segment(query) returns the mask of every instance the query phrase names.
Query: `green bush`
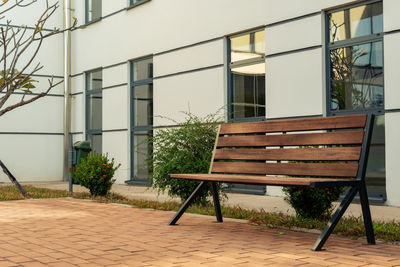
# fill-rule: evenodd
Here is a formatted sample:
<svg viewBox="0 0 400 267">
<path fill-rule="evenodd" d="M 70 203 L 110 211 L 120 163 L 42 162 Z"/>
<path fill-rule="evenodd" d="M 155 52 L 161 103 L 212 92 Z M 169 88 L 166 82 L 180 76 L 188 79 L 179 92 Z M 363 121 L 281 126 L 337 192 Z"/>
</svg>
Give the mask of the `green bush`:
<svg viewBox="0 0 400 267">
<path fill-rule="evenodd" d="M 119 168 L 121 164 L 115 166 L 114 158 L 110 160 L 108 158 L 108 154 L 104 155 L 94 153 L 89 155 L 86 159 L 82 159 L 79 165 L 74 169 L 70 169 L 74 178 L 76 179 L 79 184 L 89 189 L 92 196 L 106 196 L 115 180 L 113 178 L 115 171 Z"/>
<path fill-rule="evenodd" d="M 209 115 L 203 118 L 201 118 L 190 113 L 185 113 L 186 117 L 185 122 L 178 124 L 178 127 L 174 127 L 163 129 L 157 129 L 154 133 L 153 137 L 148 140 L 153 146 L 153 152 L 148 159 L 147 163 L 152 173 L 151 180 L 152 186 L 160 192 L 168 191 L 169 196 L 180 197 L 182 201 L 186 200 L 197 186 L 200 182 L 182 179 L 169 179 L 167 174 L 188 173 L 208 173 L 211 159 L 216 137 L 217 127 L 220 122 L 216 114 Z M 195 200 L 195 203 L 207 204 L 207 197 L 212 195 L 211 187 L 206 187 Z M 222 191 L 220 185 L 218 185 L 220 196 Z"/>
<path fill-rule="evenodd" d="M 295 210 L 297 216 L 304 218 L 322 219 L 330 216 L 332 211 L 332 202 L 336 201 L 339 197 L 343 190 L 343 189 L 339 187 L 329 188 L 320 188 L 298 187 L 284 187 L 283 190 L 285 194 L 285 199 Z"/>
</svg>

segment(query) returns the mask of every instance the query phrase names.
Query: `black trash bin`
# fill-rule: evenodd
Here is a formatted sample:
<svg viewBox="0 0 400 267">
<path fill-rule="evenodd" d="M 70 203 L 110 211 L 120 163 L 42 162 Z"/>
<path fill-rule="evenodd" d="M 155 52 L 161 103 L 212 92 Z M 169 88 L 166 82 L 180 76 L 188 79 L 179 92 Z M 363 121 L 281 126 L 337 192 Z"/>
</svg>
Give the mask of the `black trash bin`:
<svg viewBox="0 0 400 267">
<path fill-rule="evenodd" d="M 82 159 L 86 159 L 89 154 L 92 150 L 91 147 L 91 143 L 88 141 L 78 141 L 73 144 L 73 147 L 75 151 L 74 165 L 73 163 L 74 168 L 78 165 L 79 165 Z M 73 184 L 78 184 L 76 180 L 73 177 Z"/>
</svg>

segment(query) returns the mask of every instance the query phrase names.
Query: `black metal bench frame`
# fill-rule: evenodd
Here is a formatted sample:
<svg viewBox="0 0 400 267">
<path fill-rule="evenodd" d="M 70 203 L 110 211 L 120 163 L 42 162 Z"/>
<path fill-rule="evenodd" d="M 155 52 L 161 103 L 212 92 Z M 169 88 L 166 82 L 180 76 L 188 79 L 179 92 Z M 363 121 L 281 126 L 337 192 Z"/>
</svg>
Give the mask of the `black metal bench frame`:
<svg viewBox="0 0 400 267">
<path fill-rule="evenodd" d="M 350 187 L 345 196 L 320 235 L 312 247 L 313 251 L 320 251 L 328 238 L 356 195 L 359 194 L 366 234 L 368 244 L 375 244 L 375 240 L 367 192 L 365 181 L 365 177 L 369 152 L 371 141 L 373 124 L 375 115 L 369 114 L 366 117 L 366 123 L 364 129 L 364 134 L 361 146 L 361 151 L 360 158 L 358 162 L 357 178 L 351 181 L 347 180 L 343 181 L 338 180 L 334 182 L 329 181 L 325 182 L 321 181 L 312 182 L 308 185 L 315 188 L 320 187 L 337 187 L 348 186 Z M 183 178 L 188 177 L 191 179 L 200 180 L 200 183 L 190 196 L 184 203 L 169 223 L 169 225 L 175 225 L 186 210 L 193 202 L 197 195 L 206 187 L 207 183 L 211 184 L 213 195 L 213 199 L 215 210 L 216 218 L 218 222 L 223 222 L 216 182 L 229 182 L 242 183 L 237 181 L 228 181 L 225 179 L 218 180 L 217 175 L 213 175 L 195 178 L 191 177 L 191 174 L 170 174 L 170 178 Z M 281 184 L 279 184 L 279 180 L 275 185 L 282 186 L 288 185 L 283 180 Z M 217 142 L 220 134 L 217 134 Z M 270 185 L 272 184 L 266 183 L 264 185 Z M 253 183 L 259 185 L 261 183 Z M 214 155 L 212 161 L 214 160 Z"/>
</svg>

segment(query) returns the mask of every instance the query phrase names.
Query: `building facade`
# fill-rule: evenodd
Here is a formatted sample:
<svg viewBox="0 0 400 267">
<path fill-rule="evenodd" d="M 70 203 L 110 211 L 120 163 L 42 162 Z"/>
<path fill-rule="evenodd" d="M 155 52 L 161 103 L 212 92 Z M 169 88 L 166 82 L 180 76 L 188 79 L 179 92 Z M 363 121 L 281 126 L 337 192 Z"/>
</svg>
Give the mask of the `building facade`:
<svg viewBox="0 0 400 267">
<path fill-rule="evenodd" d="M 396 13 L 400 6 L 398 0 L 366 1 L 332 0 L 283 1 L 264 0 L 244 1 L 221 0 L 200 3 L 188 0 L 72 0 L 72 15 L 78 19 L 78 28 L 72 31 L 71 64 L 71 102 L 72 126 L 70 136 L 72 141 L 91 140 L 93 148 L 98 152 L 107 153 L 123 164 L 116 175 L 117 183 L 145 184 L 149 175 L 143 161 L 150 148 L 142 142 L 158 128 L 174 126 L 185 118 L 184 112 L 189 111 L 200 116 L 223 110 L 226 121 L 247 121 L 363 113 L 373 113 L 377 115 L 367 174 L 368 187 L 370 198 L 388 205 L 400 206 L 400 166 L 396 155 L 400 148 L 400 76 L 398 72 L 400 65 L 400 21 Z M 22 180 L 62 181 L 63 102 L 65 97 L 61 86 L 44 99 L 15 111 L 0 118 L 0 156 Z M 38 81 L 54 74 L 58 79 L 63 78 L 63 48 L 62 35 L 49 41 L 38 57 L 45 66 Z M 281 196 L 280 188 L 271 187 L 233 186 L 230 190 Z M 53 20 L 55 25 L 63 25 L 63 12 L 61 7 Z M 30 18 L 15 14 L 21 24 L 30 25 Z M 35 4 L 31 11 L 40 10 L 40 4 Z M 6 176 L 0 175 L 0 181 L 6 180 Z"/>
</svg>

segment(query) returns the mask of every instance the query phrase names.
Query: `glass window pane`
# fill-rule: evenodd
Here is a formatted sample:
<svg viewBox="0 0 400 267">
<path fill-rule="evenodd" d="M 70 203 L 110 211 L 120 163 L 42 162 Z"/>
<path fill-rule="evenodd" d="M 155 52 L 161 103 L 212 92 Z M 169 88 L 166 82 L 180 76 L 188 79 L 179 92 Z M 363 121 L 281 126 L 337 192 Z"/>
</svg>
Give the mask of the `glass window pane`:
<svg viewBox="0 0 400 267">
<path fill-rule="evenodd" d="M 134 86 L 134 125 L 138 126 L 153 125 L 153 84 L 148 84 L 146 85 Z"/>
<path fill-rule="evenodd" d="M 139 179 L 141 180 L 150 178 L 150 174 L 149 169 L 147 165 L 146 160 L 151 153 L 153 147 L 147 142 L 148 138 L 152 136 L 152 131 L 141 131 L 139 132 L 135 131 L 133 137 L 134 148 L 133 161 L 133 179 Z"/>
<path fill-rule="evenodd" d="M 265 55 L 265 32 L 264 30 L 262 31 L 256 32 L 254 38 L 255 51 L 258 55 L 259 54 Z"/>
<path fill-rule="evenodd" d="M 88 140 L 89 140 L 91 144 L 92 152 L 100 153 L 101 155 L 102 151 L 102 135 L 100 134 L 89 134 L 88 136 Z"/>
<path fill-rule="evenodd" d="M 372 4 L 360 6 L 336 12 L 330 14 L 330 42 L 339 41 L 351 38 L 366 36 L 371 34 L 380 33 L 384 30 L 383 29 L 382 2 Z"/>
<path fill-rule="evenodd" d="M 235 62 L 243 60 L 256 59 L 263 57 L 265 54 L 265 32 L 263 29 L 262 31 L 254 32 L 230 38 L 231 56 L 231 62 Z"/>
<path fill-rule="evenodd" d="M 366 181 L 368 188 L 368 195 L 372 197 L 383 199 L 386 199 L 385 182 L 385 123 L 384 115 L 380 115 L 375 117 L 373 132 L 368 161 L 366 175 Z"/>
<path fill-rule="evenodd" d="M 372 108 L 383 107 L 383 66 L 382 41 L 346 47 L 330 50 L 331 69 L 331 108 L 334 110 L 350 110 Z"/>
<path fill-rule="evenodd" d="M 88 115 L 88 130 L 101 130 L 102 128 L 102 92 L 95 94 L 90 94 L 86 97 L 88 97 L 87 107 Z"/>
<path fill-rule="evenodd" d="M 147 0 L 130 0 L 130 5 L 133 5 L 138 4 Z"/>
<path fill-rule="evenodd" d="M 133 80 L 134 82 L 151 78 L 153 77 L 153 65 L 152 58 L 133 62 Z"/>
<path fill-rule="evenodd" d="M 87 76 L 87 86 L 88 86 L 87 90 L 91 90 L 98 89 L 102 88 L 102 70 L 96 70 L 98 71 L 93 71 L 88 73 Z"/>
<path fill-rule="evenodd" d="M 258 117 L 265 116 L 265 75 L 255 75 L 233 74 L 233 93 L 232 112 L 232 118 L 236 119 L 252 117 Z"/>
<path fill-rule="evenodd" d="M 88 15 L 87 13 L 88 22 L 101 18 L 102 12 L 102 0 L 88 0 Z"/>
</svg>

